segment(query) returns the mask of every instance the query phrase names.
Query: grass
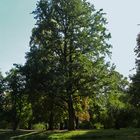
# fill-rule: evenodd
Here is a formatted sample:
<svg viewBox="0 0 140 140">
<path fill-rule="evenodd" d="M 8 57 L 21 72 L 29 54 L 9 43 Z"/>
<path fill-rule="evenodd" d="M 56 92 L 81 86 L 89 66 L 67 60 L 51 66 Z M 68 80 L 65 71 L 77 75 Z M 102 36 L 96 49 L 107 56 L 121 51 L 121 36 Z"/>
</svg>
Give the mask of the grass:
<svg viewBox="0 0 140 140">
<path fill-rule="evenodd" d="M 18 130 L 14 132 L 10 130 L 0 130 L 0 140 L 35 140 L 39 140 L 56 139 L 62 140 L 65 139 L 80 139 L 86 140 L 84 139 L 92 140 L 90 139 L 95 140 L 93 139 L 98 140 L 140 140 L 140 129 L 134 129 L 130 128 L 132 129 L 123 129 L 117 130 L 113 129 L 97 130 L 85 130 L 67 131 L 43 131 L 45 132 L 37 131 L 32 131 L 22 130 Z"/>
<path fill-rule="evenodd" d="M 84 139 L 82 140 L 88 139 L 88 140 L 90 139 L 95 140 L 93 139 L 100 140 L 116 140 L 114 139 L 121 140 L 139 140 L 140 138 L 140 129 L 134 129 L 130 128 L 132 129 L 124 129 L 116 130 L 112 129 L 100 130 L 85 130 L 67 131 L 47 131 L 35 133 L 36 132 L 27 134 L 14 137 L 13 138 L 13 139 L 20 140 L 39 140 L 56 139 L 61 139 L 59 140 L 68 139 Z"/>
<path fill-rule="evenodd" d="M 15 136 L 23 135 L 31 133 L 31 131 L 25 130 L 20 130 L 14 131 L 7 129 L 8 130 L 2 129 L 0 129 L 0 140 L 11 140 L 9 139 Z"/>
</svg>

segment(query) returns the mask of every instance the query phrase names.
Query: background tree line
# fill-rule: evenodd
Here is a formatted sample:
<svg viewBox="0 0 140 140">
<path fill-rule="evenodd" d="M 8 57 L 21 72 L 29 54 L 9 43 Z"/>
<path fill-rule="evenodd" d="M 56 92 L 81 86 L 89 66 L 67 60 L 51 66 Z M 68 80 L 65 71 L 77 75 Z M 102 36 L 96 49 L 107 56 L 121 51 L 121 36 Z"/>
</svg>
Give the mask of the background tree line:
<svg viewBox="0 0 140 140">
<path fill-rule="evenodd" d="M 32 34 L 30 42 L 30 51 L 26 53 L 26 62 L 23 66 L 16 64 L 14 66 L 4 77 L 0 73 L 0 119 L 1 117 L 0 126 L 3 128 L 13 128 L 14 131 L 18 128 L 32 129 L 35 123 L 43 123 L 46 128 L 50 130 L 57 129 L 65 129 L 72 130 L 80 128 L 116 128 L 118 129 L 122 127 L 140 127 L 139 112 L 139 76 L 139 42 L 140 38 L 138 35 L 137 46 L 135 50 L 137 56 L 136 63 L 136 74 L 131 77 L 133 83 L 129 83 L 125 77 L 115 70 L 115 66 L 106 61 L 106 57 L 110 57 L 111 53 L 111 46 L 108 41 L 111 36 L 106 27 L 107 22 L 102 9 L 97 11 L 94 6 L 89 3 L 85 0 L 39 0 L 35 11 L 33 11 L 36 21 L 35 27 L 32 30 Z"/>
</svg>

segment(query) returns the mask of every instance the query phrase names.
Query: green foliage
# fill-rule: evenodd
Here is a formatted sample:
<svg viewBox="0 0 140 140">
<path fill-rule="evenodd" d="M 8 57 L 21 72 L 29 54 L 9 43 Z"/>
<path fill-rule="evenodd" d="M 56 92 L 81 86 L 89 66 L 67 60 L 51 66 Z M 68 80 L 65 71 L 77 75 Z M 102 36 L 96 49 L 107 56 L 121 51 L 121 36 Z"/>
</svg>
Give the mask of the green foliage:
<svg viewBox="0 0 140 140">
<path fill-rule="evenodd" d="M 92 126 L 97 123 L 101 123 L 104 127 L 104 128 L 121 127 L 126 127 L 125 120 L 124 118 L 123 120 L 123 111 L 126 113 L 130 105 L 128 102 L 129 100 L 127 99 L 128 97 L 127 91 L 128 85 L 127 79 L 125 78 L 113 69 L 108 70 L 108 69 L 103 70 L 106 72 L 106 73 L 101 84 L 102 84 L 99 91 L 95 94 L 93 96 L 91 99 L 90 106 L 91 122 Z"/>
<path fill-rule="evenodd" d="M 96 11 L 94 6 L 85 0 L 38 0 L 36 9 L 33 12 L 36 22 L 34 29 L 33 27 L 30 43 L 30 51 L 26 55 L 26 61 L 24 66 L 17 65 L 8 72 L 5 79 L 0 72 L 0 117 L 5 119 L 1 123 L 5 128 L 7 123 L 13 125 L 13 130 L 19 128 L 44 130 L 45 128 L 50 130 L 67 128 L 72 131 L 76 128 L 94 128 L 98 129 L 103 128 L 118 128 L 132 126 L 139 126 L 140 120 L 138 117 L 140 113 L 139 109 L 135 108 L 139 106 L 139 102 L 140 98 L 139 94 L 139 77 L 140 73 L 139 60 L 140 55 L 139 52 L 140 37 L 138 35 L 138 46 L 135 51 L 138 58 L 136 61 L 137 73 L 132 78 L 132 83 L 130 87 L 130 91 L 131 95 L 128 94 L 129 83 L 125 77 L 116 71 L 114 66 L 110 66 L 110 63 L 105 61 L 105 57 L 110 55 L 110 50 L 111 46 L 108 42 L 111 36 L 106 27 L 107 22 L 103 10 Z"/>
<path fill-rule="evenodd" d="M 32 117 L 31 104 L 29 104 L 28 99 L 26 94 L 25 96 L 25 82 L 26 84 L 25 78 L 22 73 L 20 65 L 16 65 L 16 67 L 11 69 L 7 74 L 7 75 L 4 80 L 5 90 L 3 108 L 4 112 L 4 120 L 5 120 L 12 124 L 13 130 L 15 130 L 19 127 L 22 126 L 22 128 L 28 128 L 26 127 L 25 127 L 27 123 L 31 118 Z"/>
<path fill-rule="evenodd" d="M 92 89 L 96 87 L 101 67 L 104 66 L 104 57 L 109 54 L 110 45 L 106 41 L 111 37 L 106 28 L 107 23 L 102 10 L 96 11 L 93 5 L 90 5 L 87 1 L 79 0 L 60 0 L 54 1 L 42 0 L 38 1 L 36 10 L 32 13 L 35 15 L 36 25 L 33 29 L 30 44 L 30 52 L 28 52 L 26 56 L 27 60 L 24 69 L 27 80 L 27 84 L 30 101 L 31 101 L 33 108 L 35 108 L 35 101 L 41 99 L 42 95 L 51 100 L 51 104 L 47 104 L 47 106 L 51 106 L 51 110 L 55 110 L 56 106 L 61 107 L 61 111 L 64 107 L 68 113 L 69 125 L 69 130 L 75 129 L 74 126 L 75 111 L 74 106 L 75 102 L 74 101 L 75 97 L 80 96 L 88 96 L 94 94 Z M 52 123 L 55 118 L 51 117 L 56 115 L 52 111 L 49 113 L 48 119 L 51 118 L 49 123 Z M 56 101 L 61 101 L 59 102 L 56 105 Z M 43 106 L 41 104 L 41 109 Z M 63 114 L 59 116 L 63 116 Z"/>
<path fill-rule="evenodd" d="M 132 82 L 130 86 L 130 91 L 132 101 L 131 99 L 131 101 L 133 105 L 138 107 L 139 106 L 140 96 L 139 95 L 140 87 L 139 83 L 140 85 L 140 59 L 139 61 L 140 53 L 140 34 L 138 34 L 137 39 L 137 45 L 135 49 L 136 60 L 135 64 L 136 62 L 136 74 L 135 74 L 132 76 L 131 77 Z"/>
<path fill-rule="evenodd" d="M 95 129 L 101 129 L 105 127 L 100 123 L 98 122 L 99 123 L 95 123 L 94 126 Z"/>
<path fill-rule="evenodd" d="M 39 124 L 34 124 L 33 127 L 34 130 L 45 130 L 46 128 L 45 124 L 43 123 L 37 123 Z"/>
<path fill-rule="evenodd" d="M 132 82 L 131 82 L 129 90 L 130 96 L 130 101 L 133 107 L 133 116 L 132 116 L 134 124 L 137 126 L 135 127 L 140 127 L 140 121 L 138 115 L 139 117 L 140 111 L 139 109 L 140 105 L 140 93 L 139 95 L 140 91 L 140 58 L 139 60 L 140 56 L 140 34 L 138 34 L 137 39 L 137 46 L 136 46 L 134 51 L 135 51 L 136 58 L 135 60 L 136 68 L 135 66 L 136 72 L 136 74 L 135 74 L 130 77 Z"/>
</svg>

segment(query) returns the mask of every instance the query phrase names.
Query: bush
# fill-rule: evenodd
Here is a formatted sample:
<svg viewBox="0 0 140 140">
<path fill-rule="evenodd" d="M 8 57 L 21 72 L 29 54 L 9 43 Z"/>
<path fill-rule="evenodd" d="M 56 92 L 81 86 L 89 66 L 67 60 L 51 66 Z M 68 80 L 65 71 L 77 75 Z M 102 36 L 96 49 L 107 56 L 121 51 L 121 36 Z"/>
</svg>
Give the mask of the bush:
<svg viewBox="0 0 140 140">
<path fill-rule="evenodd" d="M 95 123 L 94 126 L 95 129 L 101 129 L 105 127 L 100 123 Z"/>
<path fill-rule="evenodd" d="M 46 128 L 45 124 L 43 123 L 37 123 L 39 124 L 34 124 L 33 127 L 34 130 L 45 130 Z"/>
</svg>

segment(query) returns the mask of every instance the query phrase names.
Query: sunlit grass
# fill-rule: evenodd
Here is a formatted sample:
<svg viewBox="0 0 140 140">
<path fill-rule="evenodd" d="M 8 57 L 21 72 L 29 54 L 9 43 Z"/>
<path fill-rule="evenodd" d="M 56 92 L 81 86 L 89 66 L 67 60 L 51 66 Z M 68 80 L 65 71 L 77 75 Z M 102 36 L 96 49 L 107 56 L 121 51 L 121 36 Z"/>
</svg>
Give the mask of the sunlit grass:
<svg viewBox="0 0 140 140">
<path fill-rule="evenodd" d="M 0 140 L 35 140 L 39 140 L 56 139 L 61 139 L 59 140 L 68 139 L 93 139 L 100 140 L 98 139 L 107 140 L 113 140 L 117 139 L 122 140 L 139 140 L 140 138 L 140 129 L 136 129 L 130 128 L 128 129 L 123 129 L 117 130 L 113 129 L 97 130 L 85 130 L 67 131 L 57 131 L 59 130 L 53 131 L 46 131 L 40 132 L 42 131 L 37 131 L 19 130 L 15 131 L 15 132 L 11 130 L 0 130 Z"/>
<path fill-rule="evenodd" d="M 16 137 L 13 137 L 17 140 L 38 140 L 55 139 L 61 139 L 59 140 L 66 139 L 104 139 L 102 140 L 111 139 L 109 140 L 113 139 L 118 138 L 122 140 L 124 139 L 124 140 L 128 139 L 127 140 L 132 138 L 133 140 L 135 139 L 133 138 L 138 139 L 140 138 L 140 129 L 122 129 L 118 130 L 112 129 L 107 129 L 105 130 L 84 130 L 68 131 L 49 131 L 37 133 L 32 133 Z"/>
</svg>

